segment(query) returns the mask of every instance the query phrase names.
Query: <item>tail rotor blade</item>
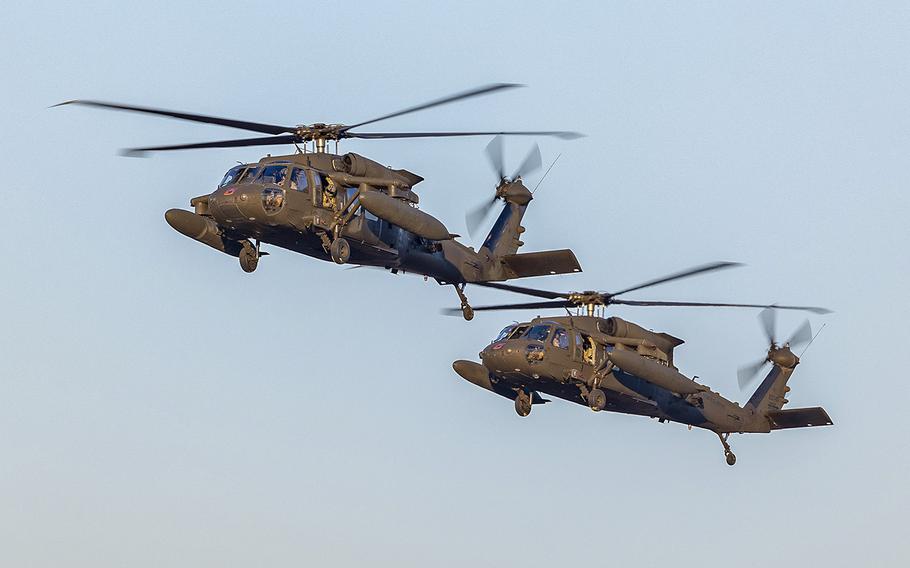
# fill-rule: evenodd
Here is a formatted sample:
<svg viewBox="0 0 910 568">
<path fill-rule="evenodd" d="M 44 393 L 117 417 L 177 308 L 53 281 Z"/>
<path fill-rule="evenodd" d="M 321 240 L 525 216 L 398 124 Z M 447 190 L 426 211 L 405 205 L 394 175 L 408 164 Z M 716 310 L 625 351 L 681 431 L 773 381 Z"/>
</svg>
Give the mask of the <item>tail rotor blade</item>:
<svg viewBox="0 0 910 568">
<path fill-rule="evenodd" d="M 497 175 L 497 183 L 505 177 L 504 163 L 503 136 L 495 136 L 487 146 L 485 151 L 488 159 L 489 160 L 494 171 Z"/>
<path fill-rule="evenodd" d="M 466 225 L 470 236 L 473 238 L 477 230 L 482 226 L 489 215 L 496 201 L 495 196 L 492 200 L 484 202 L 479 206 L 473 209 L 466 214 L 465 219 Z"/>
<path fill-rule="evenodd" d="M 542 160 L 538 144 L 535 144 L 512 177 L 513 180 L 519 177 L 526 176 L 542 167 Z"/>
<path fill-rule="evenodd" d="M 770 344 L 775 344 L 776 314 L 776 310 L 772 308 L 766 308 L 759 314 L 759 318 L 766 336 Z"/>
<path fill-rule="evenodd" d="M 740 389 L 743 389 L 751 383 L 768 361 L 764 358 L 756 362 L 739 368 L 737 374 L 738 382 Z"/>
<path fill-rule="evenodd" d="M 811 324 L 807 319 L 793 334 L 787 342 L 790 347 L 797 347 L 810 342 L 813 336 L 812 335 Z"/>
</svg>

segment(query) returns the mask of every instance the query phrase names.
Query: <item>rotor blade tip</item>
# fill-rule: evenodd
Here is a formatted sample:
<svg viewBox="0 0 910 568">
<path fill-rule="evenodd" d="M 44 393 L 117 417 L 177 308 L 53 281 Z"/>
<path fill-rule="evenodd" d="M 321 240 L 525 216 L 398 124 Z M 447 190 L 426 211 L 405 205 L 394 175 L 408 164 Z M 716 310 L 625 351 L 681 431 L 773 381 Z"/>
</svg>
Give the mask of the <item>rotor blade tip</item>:
<svg viewBox="0 0 910 568">
<path fill-rule="evenodd" d="M 147 157 L 147 152 L 137 149 L 123 149 L 118 152 L 118 154 L 123 157 L 140 158 Z"/>
</svg>

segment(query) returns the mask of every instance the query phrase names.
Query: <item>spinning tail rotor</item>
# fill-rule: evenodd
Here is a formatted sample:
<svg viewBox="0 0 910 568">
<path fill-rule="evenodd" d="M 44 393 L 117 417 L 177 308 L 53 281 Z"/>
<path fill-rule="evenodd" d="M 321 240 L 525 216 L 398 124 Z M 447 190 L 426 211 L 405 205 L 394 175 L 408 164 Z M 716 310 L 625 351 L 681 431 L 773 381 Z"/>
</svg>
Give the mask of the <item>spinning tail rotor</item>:
<svg viewBox="0 0 910 568">
<path fill-rule="evenodd" d="M 473 237 L 489 216 L 497 200 L 501 199 L 505 201 L 509 195 L 510 190 L 515 190 L 523 186 L 522 178 L 541 168 L 542 162 L 540 151 L 537 143 L 533 146 L 520 165 L 510 177 L 506 176 L 505 169 L 503 142 L 502 136 L 496 136 L 486 147 L 485 153 L 498 179 L 496 190 L 492 199 L 486 200 L 466 214 L 465 219 L 469 234 Z"/>
<path fill-rule="evenodd" d="M 739 368 L 737 373 L 739 386 L 743 389 L 753 382 L 767 364 L 777 364 L 788 367 L 793 367 L 800 361 L 790 349 L 809 343 L 812 339 L 812 332 L 810 323 L 807 319 L 783 344 L 778 345 L 776 339 L 777 309 L 774 305 L 762 311 L 758 316 L 769 345 L 767 353 L 763 359 Z"/>
</svg>

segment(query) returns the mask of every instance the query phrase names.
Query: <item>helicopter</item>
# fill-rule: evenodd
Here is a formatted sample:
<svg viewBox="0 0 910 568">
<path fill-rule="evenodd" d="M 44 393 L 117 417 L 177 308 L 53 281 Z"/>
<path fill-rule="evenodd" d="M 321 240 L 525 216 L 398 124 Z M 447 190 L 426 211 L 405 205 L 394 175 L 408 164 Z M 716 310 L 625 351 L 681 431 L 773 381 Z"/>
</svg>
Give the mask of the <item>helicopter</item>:
<svg viewBox="0 0 910 568">
<path fill-rule="evenodd" d="M 53 106 L 75 105 L 142 113 L 259 132 L 270 136 L 187 144 L 126 149 L 123 154 L 138 157 L 149 152 L 291 144 L 297 146 L 294 154 L 264 157 L 256 163 L 243 163 L 229 169 L 213 192 L 190 199 L 192 210 L 170 209 L 165 214 L 166 222 L 178 232 L 238 259 L 243 272 L 252 273 L 265 254 L 260 245 L 266 243 L 322 260 L 417 274 L 433 278 L 441 285 L 454 285 L 464 319 L 471 320 L 474 315 L 464 291 L 466 284 L 582 271 L 577 259 L 570 249 L 521 253 L 522 218 L 533 196 L 521 179 L 541 166 L 540 149 L 535 145 L 514 174 L 507 177 L 503 162 L 502 135 L 547 136 L 573 140 L 583 135 L 566 131 L 436 132 L 361 132 L 354 129 L 380 121 L 474 97 L 523 86 L 510 83 L 498 83 L 466 91 L 351 125 L 318 123 L 309 125 L 284 126 L 91 100 L 71 100 Z M 467 216 L 469 231 L 481 224 L 497 201 L 503 201 L 503 209 L 478 251 L 457 241 L 440 220 L 418 209 L 419 199 L 413 188 L 425 178 L 403 169 L 393 169 L 355 153 L 337 154 L 340 139 L 386 139 L 455 137 L 496 136 L 486 149 L 498 177 L 493 198 Z M 335 141 L 335 154 L 326 151 L 331 141 Z"/>
<path fill-rule="evenodd" d="M 655 418 L 662 422 L 675 422 L 714 432 L 722 442 L 726 463 L 732 467 L 737 461 L 728 440 L 731 433 L 768 433 L 775 430 L 830 425 L 834 423 L 822 407 L 783 409 L 790 388 L 787 384 L 800 360 L 792 349 L 811 343 L 814 337 L 808 320 L 788 339 L 778 343 L 775 327 L 777 310 L 801 310 L 821 314 L 830 312 L 824 308 L 807 306 L 626 300 L 619 295 L 692 276 L 739 266 L 736 262 L 717 262 L 690 269 L 615 292 L 560 293 L 496 283 L 480 285 L 547 299 L 537 302 L 476 307 L 478 311 L 492 310 L 566 308 L 568 316 L 534 318 L 530 321 L 508 325 L 479 354 L 482 363 L 459 359 L 452 364 L 455 372 L 470 383 L 512 400 L 518 416 L 528 416 L 533 406 L 549 402 L 541 393 L 600 410 Z M 685 341 L 666 333 L 651 331 L 635 323 L 604 314 L 607 306 L 611 305 L 763 308 L 759 316 L 770 347 L 760 360 L 739 369 L 738 380 L 741 390 L 751 383 L 770 362 L 771 370 L 743 406 L 680 373 L 674 363 L 674 350 Z"/>
</svg>

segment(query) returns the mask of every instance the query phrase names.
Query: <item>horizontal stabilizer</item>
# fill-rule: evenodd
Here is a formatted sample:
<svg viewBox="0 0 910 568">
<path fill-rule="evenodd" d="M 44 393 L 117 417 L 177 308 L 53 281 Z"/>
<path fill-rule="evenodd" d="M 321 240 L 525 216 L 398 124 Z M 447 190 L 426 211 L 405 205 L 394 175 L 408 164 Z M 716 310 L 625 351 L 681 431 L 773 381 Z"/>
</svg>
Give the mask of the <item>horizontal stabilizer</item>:
<svg viewBox="0 0 910 568">
<path fill-rule="evenodd" d="M 824 409 L 820 407 L 802 408 L 771 411 L 767 414 L 770 420 L 772 430 L 833 425 L 833 422 Z"/>
<path fill-rule="evenodd" d="M 572 251 L 568 249 L 504 255 L 501 259 L 505 266 L 509 279 L 528 277 L 581 272 L 581 268 L 576 257 Z"/>
</svg>

